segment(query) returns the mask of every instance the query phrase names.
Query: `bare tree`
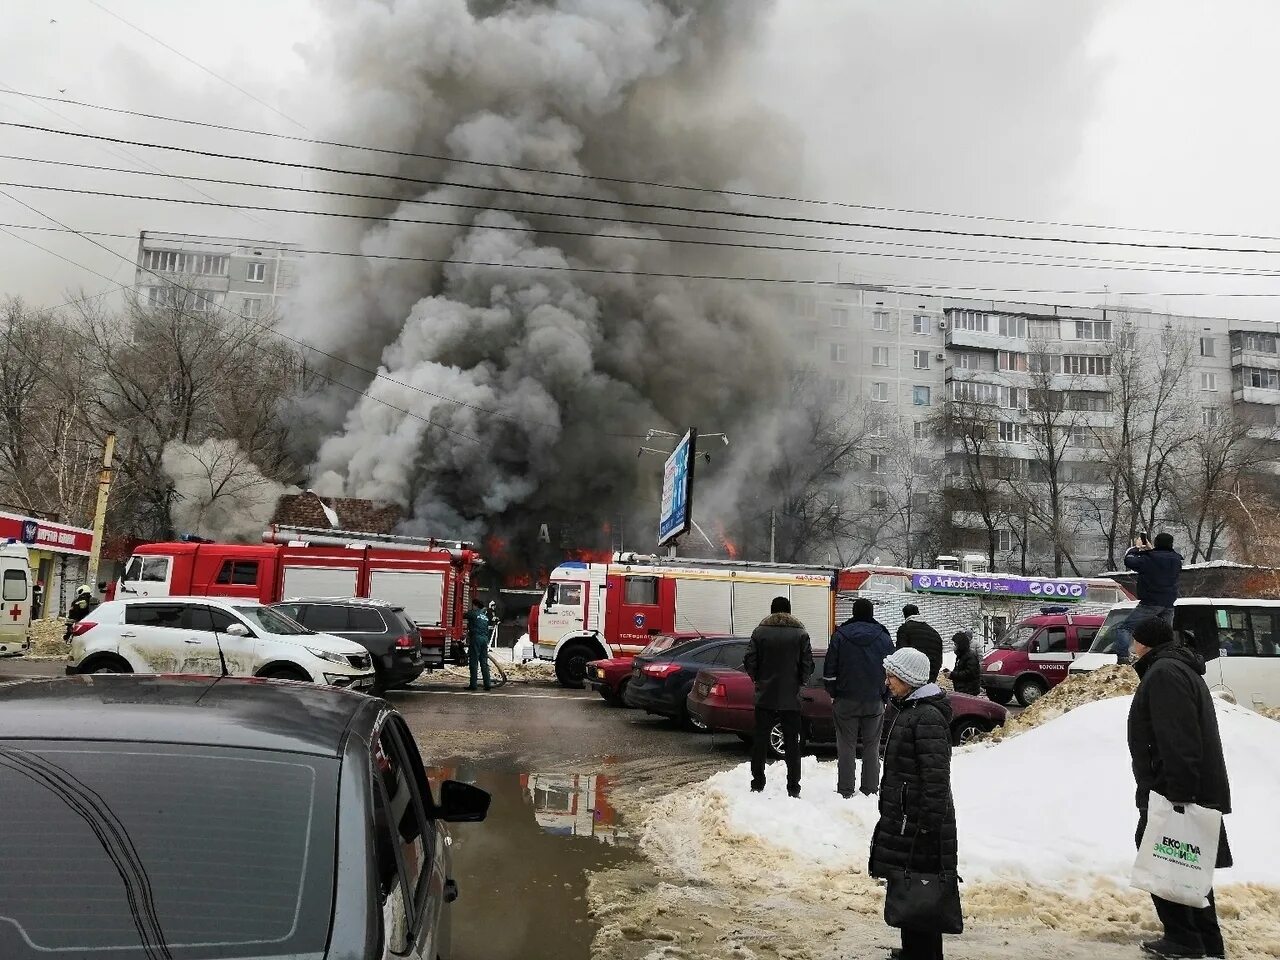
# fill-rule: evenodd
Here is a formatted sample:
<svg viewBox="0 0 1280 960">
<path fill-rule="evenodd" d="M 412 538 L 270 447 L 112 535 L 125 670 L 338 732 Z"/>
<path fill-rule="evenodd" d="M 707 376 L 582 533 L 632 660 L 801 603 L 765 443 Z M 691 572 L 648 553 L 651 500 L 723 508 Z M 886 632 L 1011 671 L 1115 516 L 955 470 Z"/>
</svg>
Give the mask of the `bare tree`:
<svg viewBox="0 0 1280 960">
<path fill-rule="evenodd" d="M 959 511 L 979 517 L 985 534 L 986 553 L 990 569 L 996 569 L 996 556 L 1000 549 L 999 530 L 1007 528 L 1008 518 L 1007 488 L 1009 468 L 999 436 L 1001 418 L 995 405 L 983 398 L 957 397 L 947 403 L 941 423 L 952 468 L 949 472 L 948 506 L 952 514 Z"/>
</svg>

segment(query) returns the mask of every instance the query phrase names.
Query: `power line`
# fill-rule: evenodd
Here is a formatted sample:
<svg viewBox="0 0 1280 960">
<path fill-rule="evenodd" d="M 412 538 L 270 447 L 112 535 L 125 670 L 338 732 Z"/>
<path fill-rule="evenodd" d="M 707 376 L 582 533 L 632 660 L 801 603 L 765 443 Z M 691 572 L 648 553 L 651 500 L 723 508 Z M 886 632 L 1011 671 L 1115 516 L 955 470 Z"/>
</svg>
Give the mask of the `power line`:
<svg viewBox="0 0 1280 960">
<path fill-rule="evenodd" d="M 86 0 L 91 4 L 110 16 L 163 47 L 167 50 L 211 76 L 229 86 L 292 124 L 300 129 L 307 130 L 305 126 L 244 88 L 216 72 L 120 15 L 106 7 L 97 0 Z"/>
<path fill-rule="evenodd" d="M 996 260 L 967 257 L 944 257 L 883 253 L 871 251 L 821 249 L 790 247 L 750 247 L 754 249 L 775 249 L 793 252 L 813 252 L 832 255 L 871 256 L 899 259 L 1003 265 L 1102 269 L 1124 271 L 1201 274 L 1235 276 L 1278 276 L 1259 268 L 1143 261 L 1118 261 L 1114 258 L 1096 258 L 1064 254 L 978 249 L 879 240 L 790 233 L 715 225 L 684 224 L 649 220 L 493 206 L 339 191 L 141 170 L 0 153 L 0 159 L 94 171 L 209 183 L 335 197 L 446 207 L 484 212 L 490 211 L 529 216 L 546 216 L 614 223 L 805 240 L 890 246 L 932 250 L 1025 257 L 1045 257 L 1069 261 L 1065 263 L 1040 263 L 1017 260 Z M 629 236 L 625 239 L 661 242 L 685 242 L 678 239 Z M 1151 271 L 1150 267 L 1170 267 Z"/>
<path fill-rule="evenodd" d="M 341 387 L 363 398 L 372 400 L 403 414 L 478 444 L 483 443 L 480 439 L 405 409 L 397 405 L 317 371 L 312 371 L 319 377 L 327 382 Z M 263 332 L 272 334 L 372 375 L 375 380 L 380 379 L 424 393 L 428 392 L 358 366 L 264 325 L 239 316 L 211 301 L 204 302 L 238 320 L 246 320 Z M 115 282 L 101 272 L 69 259 L 27 239 L 10 234 L 9 235 L 110 282 Z M 53 217 L 0 190 L 4 196 L 71 232 L 70 228 Z M 194 295 L 195 291 L 144 267 L 140 267 L 165 282 L 179 288 L 189 295 Z M 123 256 L 87 236 L 83 236 L 87 241 L 111 254 L 127 261 Z M 427 394 L 439 399 L 464 406 L 471 406 L 436 394 Z M 118 289 L 126 289 L 128 285 L 120 284 Z M 192 317 L 199 320 L 204 318 Z"/>
<path fill-rule="evenodd" d="M 0 120 L 0 126 L 75 138 L 90 139 L 219 159 L 247 162 L 292 169 L 387 180 L 424 186 L 470 189 L 550 199 L 571 200 L 702 215 L 809 224 L 856 229 L 1008 240 L 1019 242 L 1233 253 L 1279 254 L 1280 250 L 1264 248 L 1243 248 L 1198 244 L 1182 244 L 1062 237 L 1047 237 L 929 227 L 896 225 L 802 217 L 634 201 L 615 198 L 600 198 L 439 179 L 420 178 L 208 151 L 187 147 L 110 137 Z M 1266 239 L 1280 241 L 1280 236 Z"/>
<path fill-rule="evenodd" d="M 192 127 L 261 137 L 283 141 L 363 151 L 388 156 L 431 161 L 621 185 L 647 187 L 744 199 L 782 202 L 918 216 L 942 217 L 975 221 L 1064 228 L 1247 240 L 1280 240 L 1280 237 L 1243 233 L 1202 231 L 1000 216 L 882 205 L 778 194 L 761 193 L 670 182 L 619 177 L 471 159 L 461 157 L 393 149 L 361 144 L 299 136 L 113 107 L 70 98 L 44 96 L 17 91 L 0 91 L 16 93 L 29 98 L 116 114 L 183 125 Z"/>
</svg>

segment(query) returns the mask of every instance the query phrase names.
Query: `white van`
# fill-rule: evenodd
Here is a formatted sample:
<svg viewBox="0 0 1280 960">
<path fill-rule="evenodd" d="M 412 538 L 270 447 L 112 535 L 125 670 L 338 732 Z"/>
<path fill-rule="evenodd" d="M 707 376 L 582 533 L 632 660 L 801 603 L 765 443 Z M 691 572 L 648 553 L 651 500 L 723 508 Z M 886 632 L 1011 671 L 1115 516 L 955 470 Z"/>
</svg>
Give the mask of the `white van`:
<svg viewBox="0 0 1280 960">
<path fill-rule="evenodd" d="M 0 612 L 0 657 L 18 656 L 26 652 L 29 642 L 28 638 L 32 609 L 31 579 L 28 550 L 23 544 L 10 540 L 0 543 L 0 598 L 3 602 Z"/>
<path fill-rule="evenodd" d="M 1280 706 L 1280 600 L 1190 597 L 1177 600 L 1173 627 L 1183 641 L 1197 649 L 1206 662 L 1206 681 L 1213 692 L 1228 695 L 1240 705 L 1255 708 Z M 1129 615 L 1137 604 L 1128 601 L 1112 608 L 1088 653 L 1077 658 L 1070 667 L 1069 674 L 1084 673 L 1117 661 L 1114 646 L 1115 627 Z"/>
</svg>

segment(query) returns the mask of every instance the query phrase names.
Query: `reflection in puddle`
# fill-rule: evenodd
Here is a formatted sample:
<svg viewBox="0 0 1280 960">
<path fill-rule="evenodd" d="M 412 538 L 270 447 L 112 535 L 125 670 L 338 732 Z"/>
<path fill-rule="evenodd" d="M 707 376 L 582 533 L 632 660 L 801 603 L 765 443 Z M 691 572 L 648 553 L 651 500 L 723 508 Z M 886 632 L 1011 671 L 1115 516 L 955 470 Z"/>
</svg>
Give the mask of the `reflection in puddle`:
<svg viewBox="0 0 1280 960">
<path fill-rule="evenodd" d="M 600 842 L 612 845 L 630 836 L 620 828 L 616 811 L 608 802 L 609 779 L 606 775 L 589 774 L 530 774 L 520 775 L 521 786 L 533 804 L 535 818 L 544 832 L 564 836 L 589 836 Z"/>
</svg>

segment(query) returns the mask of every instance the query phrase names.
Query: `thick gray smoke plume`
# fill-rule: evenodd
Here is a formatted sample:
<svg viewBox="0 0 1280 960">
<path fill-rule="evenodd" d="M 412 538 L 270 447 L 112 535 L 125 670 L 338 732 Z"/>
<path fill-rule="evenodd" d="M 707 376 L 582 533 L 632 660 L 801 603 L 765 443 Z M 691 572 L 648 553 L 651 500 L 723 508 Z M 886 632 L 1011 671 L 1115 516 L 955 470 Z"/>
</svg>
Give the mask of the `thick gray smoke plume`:
<svg viewBox="0 0 1280 960">
<path fill-rule="evenodd" d="M 172 513 L 175 527 L 182 532 L 224 541 L 241 542 L 257 542 L 271 519 L 280 496 L 296 491 L 266 477 L 234 441 L 210 439 L 194 445 L 173 441 L 165 445 L 161 459 L 162 467 L 172 482 L 174 494 Z"/>
<path fill-rule="evenodd" d="M 312 260 L 291 324 L 318 346 L 382 371 L 403 385 L 337 373 L 371 395 L 351 405 L 349 393 L 330 391 L 317 398 L 314 485 L 321 493 L 390 500 L 409 507 L 416 529 L 440 535 L 474 536 L 488 530 L 521 535 L 530 523 L 612 518 L 627 510 L 656 518 L 660 462 L 637 465 L 636 452 L 648 427 L 738 431 L 782 393 L 789 359 L 771 307 L 751 284 L 663 279 L 645 273 L 762 273 L 768 269 L 731 250 L 671 244 L 672 237 L 708 236 L 680 228 L 552 217 L 556 211 L 679 223 L 681 215 L 636 209 L 626 200 L 725 204 L 719 197 L 463 164 L 362 155 L 365 169 L 475 184 L 477 188 L 402 188 L 399 202 L 359 208 L 369 215 L 452 221 L 457 227 L 380 222 L 321 241 L 368 253 L 436 259 L 438 264 L 384 260 Z M 336 32 L 331 49 L 313 54 L 318 67 L 330 66 L 351 99 L 334 110 L 343 119 L 338 138 L 416 152 L 609 177 L 764 190 L 794 187 L 777 179 L 795 168 L 794 143 L 753 105 L 737 101 L 730 82 L 768 4 L 765 0 L 534 0 L 507 3 L 453 0 L 330 0 Z M 569 199 L 537 198 L 496 192 L 499 186 L 564 194 Z M 482 205 L 483 211 L 421 204 L 414 200 Z M 369 180 L 370 192 L 387 193 L 388 181 Z"/>
</svg>

